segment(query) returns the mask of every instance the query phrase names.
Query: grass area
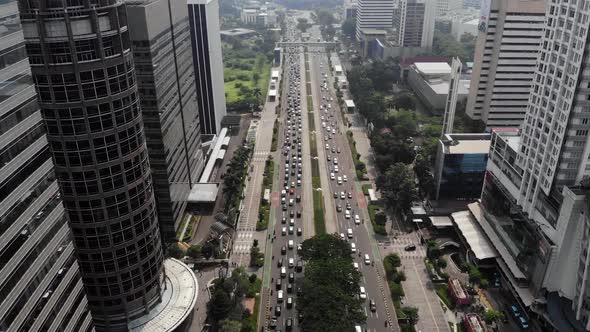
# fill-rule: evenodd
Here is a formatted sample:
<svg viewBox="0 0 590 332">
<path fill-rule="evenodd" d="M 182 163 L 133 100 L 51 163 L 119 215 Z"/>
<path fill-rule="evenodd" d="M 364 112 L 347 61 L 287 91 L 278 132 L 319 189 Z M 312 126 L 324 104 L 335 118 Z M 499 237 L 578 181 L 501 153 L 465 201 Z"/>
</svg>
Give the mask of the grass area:
<svg viewBox="0 0 590 332">
<path fill-rule="evenodd" d="M 362 190 L 364 194 L 365 195 L 369 195 L 369 191 L 367 190 L 372 189 L 372 185 L 370 184 L 363 184 L 362 186 Z"/>
<path fill-rule="evenodd" d="M 236 51 L 226 46 L 223 53 L 224 57 L 224 78 L 225 82 L 224 87 L 226 95 L 226 100 L 228 104 L 234 103 L 240 101 L 246 93 L 247 89 L 252 90 L 259 88 L 262 94 L 260 99 L 265 100 L 268 88 L 268 84 L 270 79 L 270 71 L 271 65 L 267 57 L 262 54 L 258 54 L 253 56 L 249 49 Z"/>
<path fill-rule="evenodd" d="M 279 138 L 279 132 L 280 124 L 278 120 L 279 119 L 276 119 L 274 125 L 273 130 L 273 134 L 271 146 L 271 152 L 273 152 L 277 151 Z"/>
<path fill-rule="evenodd" d="M 366 166 L 360 159 L 361 155 L 357 152 L 356 147 L 356 143 L 354 140 L 352 131 L 348 130 L 347 133 L 347 138 L 351 151 L 354 163 L 355 164 L 356 174 L 358 180 L 362 180 L 363 179 L 365 174 L 366 174 Z"/>
<path fill-rule="evenodd" d="M 272 187 L 274 179 L 274 161 L 270 159 L 266 161 L 265 166 L 263 181 L 263 189 L 261 193 L 259 212 L 259 217 L 256 226 L 256 230 L 258 231 L 267 229 L 270 216 L 271 201 L 264 201 L 264 190 L 268 189 L 272 191 Z"/>
<path fill-rule="evenodd" d="M 446 306 L 451 309 L 454 308 L 449 292 L 448 287 L 446 284 L 440 284 L 442 285 L 437 285 L 436 290 L 436 292 L 439 297 Z"/>
<path fill-rule="evenodd" d="M 242 320 L 242 328 L 251 331 L 257 331 L 258 318 L 260 309 L 260 292 L 262 283 L 261 279 L 257 278 L 255 282 L 251 284 L 250 289 L 248 293 L 252 292 L 257 295 L 254 296 L 255 299 L 254 312 L 247 317 Z"/>
<path fill-rule="evenodd" d="M 176 231 L 176 238 L 179 242 L 181 240 L 180 238 L 182 231 L 186 224 L 186 223 L 190 222 L 191 218 L 192 217 L 189 217 L 185 216 Z"/>
<path fill-rule="evenodd" d="M 202 217 L 198 216 L 192 216 L 188 218 L 188 223 L 189 223 L 183 237 L 182 241 L 187 242 L 188 242 L 191 240 L 193 232 L 193 229 L 194 227 L 200 219 Z"/>
<path fill-rule="evenodd" d="M 321 192 L 313 189 L 313 194 L 314 216 L 314 223 L 315 235 L 326 234 L 326 229 L 324 211 L 323 196 Z"/>
<path fill-rule="evenodd" d="M 377 220 L 377 216 L 376 218 L 377 213 L 381 211 L 381 207 L 378 205 L 374 203 L 369 203 L 367 207 L 370 219 L 375 233 L 381 235 L 387 235 L 387 232 L 385 228 L 385 224 L 383 223 L 378 223 Z"/>
</svg>

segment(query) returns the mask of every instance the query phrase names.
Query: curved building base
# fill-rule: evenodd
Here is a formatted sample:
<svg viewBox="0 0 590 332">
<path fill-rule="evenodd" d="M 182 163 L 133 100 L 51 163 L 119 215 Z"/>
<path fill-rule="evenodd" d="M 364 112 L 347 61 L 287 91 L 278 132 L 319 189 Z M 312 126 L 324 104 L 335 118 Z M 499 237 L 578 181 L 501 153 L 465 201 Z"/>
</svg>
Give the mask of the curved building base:
<svg viewBox="0 0 590 332">
<path fill-rule="evenodd" d="M 165 277 L 164 289 L 162 291 L 162 302 L 157 305 L 147 314 L 130 322 L 128 325 L 130 331 L 155 332 L 161 332 L 176 331 L 179 327 L 184 326 L 186 321 L 191 321 L 193 310 L 197 300 L 198 290 L 198 281 L 192 270 L 188 266 L 176 259 L 172 258 L 167 258 L 164 263 Z"/>
</svg>

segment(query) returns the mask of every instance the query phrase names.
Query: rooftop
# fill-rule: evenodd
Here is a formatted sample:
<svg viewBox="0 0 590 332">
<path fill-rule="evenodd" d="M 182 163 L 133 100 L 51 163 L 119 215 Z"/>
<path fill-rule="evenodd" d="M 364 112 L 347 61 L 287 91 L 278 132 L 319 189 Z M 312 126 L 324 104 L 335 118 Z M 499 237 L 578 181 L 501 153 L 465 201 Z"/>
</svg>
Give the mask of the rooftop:
<svg viewBox="0 0 590 332">
<path fill-rule="evenodd" d="M 198 292 L 198 282 L 196 277 L 187 265 L 176 259 L 172 258 L 167 258 L 164 263 L 166 284 L 163 288 L 162 297 L 162 301 L 152 308 L 149 313 L 141 317 L 130 322 L 128 325 L 129 330 L 133 332 L 163 332 L 174 331 L 192 312 L 197 300 Z"/>
<path fill-rule="evenodd" d="M 428 80 L 424 80 L 430 87 L 434 93 L 441 95 L 447 95 L 449 88 L 449 81 L 444 80 L 440 79 L 434 80 Z M 459 88 L 458 95 L 467 95 L 469 92 L 470 80 L 460 80 L 458 87 Z"/>
<path fill-rule="evenodd" d="M 460 141 L 454 141 L 458 144 L 447 146 L 448 154 L 486 154 L 489 152 L 490 144 L 490 140 L 462 140 Z"/>
<path fill-rule="evenodd" d="M 352 100 L 346 99 L 348 100 L 345 100 L 346 107 L 351 108 L 351 107 L 354 108 L 355 106 L 355 104 L 353 100 Z"/>
<path fill-rule="evenodd" d="M 215 202 L 219 188 L 220 184 L 218 183 L 195 183 L 192 187 L 189 195 L 187 201 L 193 203 L 211 202 Z M 220 151 L 225 151 L 224 149 Z"/>
<path fill-rule="evenodd" d="M 469 211 L 462 211 L 451 214 L 451 217 L 457 226 L 463 236 L 468 243 L 476 258 L 480 260 L 497 257 L 496 251 L 487 238 L 475 219 Z"/>
<path fill-rule="evenodd" d="M 420 63 L 439 63 L 443 62 L 447 63 L 449 62 L 449 58 L 440 56 L 418 56 L 414 57 L 411 57 L 405 58 L 401 61 L 400 62 L 400 67 L 404 68 L 409 66 L 417 62 Z"/>
<path fill-rule="evenodd" d="M 448 63 L 444 62 L 415 62 L 414 65 L 419 72 L 424 75 L 443 74 L 451 74 L 451 68 Z"/>
</svg>

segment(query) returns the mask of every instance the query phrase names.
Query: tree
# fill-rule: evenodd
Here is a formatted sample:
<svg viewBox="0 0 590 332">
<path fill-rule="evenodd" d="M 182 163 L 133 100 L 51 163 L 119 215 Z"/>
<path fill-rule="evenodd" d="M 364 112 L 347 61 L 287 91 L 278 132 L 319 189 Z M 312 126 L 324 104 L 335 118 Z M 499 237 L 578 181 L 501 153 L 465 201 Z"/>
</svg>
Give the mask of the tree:
<svg viewBox="0 0 590 332">
<path fill-rule="evenodd" d="M 411 110 L 415 109 L 416 105 L 413 95 L 410 93 L 406 92 L 404 93 L 398 94 L 392 101 L 392 106 L 397 109 L 400 109 Z"/>
<path fill-rule="evenodd" d="M 482 277 L 482 274 L 480 270 L 475 266 L 471 264 L 468 264 L 467 266 L 469 278 L 470 282 L 474 283 L 478 283 Z"/>
<path fill-rule="evenodd" d="M 400 254 L 394 253 L 392 254 L 390 254 L 385 257 L 385 262 L 386 260 L 387 264 L 391 264 L 392 267 L 397 268 L 401 266 L 401 259 L 399 255 Z"/>
<path fill-rule="evenodd" d="M 259 81 L 260 77 L 260 76 L 258 72 L 255 72 L 254 74 L 253 72 L 252 79 L 255 83 L 256 85 L 258 81 Z M 259 89 L 258 87 L 257 89 Z"/>
<path fill-rule="evenodd" d="M 355 33 L 356 25 L 356 20 L 353 18 L 348 18 L 343 22 L 341 27 L 342 31 L 342 34 L 351 37 L 353 37 Z"/>
<path fill-rule="evenodd" d="M 389 167 L 385 173 L 378 176 L 376 181 L 377 187 L 382 193 L 382 194 L 389 206 L 393 208 L 394 213 L 398 214 L 409 210 L 413 201 L 417 199 L 418 197 L 415 187 L 414 175 L 407 165 L 400 163 L 396 163 Z"/>
<path fill-rule="evenodd" d="M 306 32 L 309 27 L 311 27 L 311 24 L 309 24 L 307 19 L 305 18 L 298 18 L 297 21 L 298 21 L 297 28 L 303 32 Z"/>
<path fill-rule="evenodd" d="M 486 323 L 491 324 L 500 320 L 504 319 L 504 315 L 503 312 L 497 310 L 491 309 L 487 309 L 484 313 L 484 321 L 485 319 Z"/>
<path fill-rule="evenodd" d="M 302 243 L 302 250 L 300 255 L 305 262 L 314 259 L 327 259 L 335 257 L 350 256 L 351 252 L 350 246 L 347 242 L 342 240 L 335 234 L 321 234 L 306 240 Z"/>
<path fill-rule="evenodd" d="M 337 287 L 338 289 L 351 296 L 358 294 L 359 288 L 358 286 L 362 275 L 352 265 L 348 257 L 342 258 L 334 257 L 329 259 L 322 259 L 312 260 L 305 265 L 305 280 L 317 284 L 329 284 Z"/>
<path fill-rule="evenodd" d="M 233 308 L 233 304 L 230 297 L 226 292 L 221 289 L 216 289 L 214 292 L 209 305 L 210 311 L 211 316 L 217 321 L 221 321 L 221 320 L 225 319 L 232 309 Z"/>
<path fill-rule="evenodd" d="M 200 245 L 192 245 L 187 251 L 187 255 L 192 258 L 199 258 L 202 254 L 202 246 Z"/>
<path fill-rule="evenodd" d="M 242 328 L 242 323 L 239 321 L 227 319 L 226 319 L 221 322 L 221 325 L 220 332 L 241 332 Z"/>
<path fill-rule="evenodd" d="M 437 260 L 441 255 L 442 254 L 439 246 L 437 242 L 436 241 L 431 239 L 426 241 L 427 249 L 427 254 L 428 258 L 432 261 Z"/>
<path fill-rule="evenodd" d="M 168 257 L 172 257 L 178 259 L 179 259 L 183 258 L 185 254 L 183 250 L 179 247 L 178 243 L 175 242 L 175 243 L 170 244 L 168 248 Z"/>
<path fill-rule="evenodd" d="M 255 98 L 256 98 L 256 100 L 260 101 L 261 95 L 262 97 L 262 92 L 260 88 L 258 87 L 257 87 L 253 89 L 252 93 Z"/>
<path fill-rule="evenodd" d="M 419 319 L 418 308 L 414 307 L 410 307 L 406 306 L 401 308 L 401 311 L 407 316 L 413 326 Z"/>
<path fill-rule="evenodd" d="M 212 242 L 208 242 L 202 247 L 201 251 L 203 256 L 207 259 L 211 258 L 214 254 L 216 247 Z"/>
<path fill-rule="evenodd" d="M 402 287 L 399 283 L 392 281 L 389 282 L 389 287 L 392 297 L 394 300 L 398 300 L 405 295 L 404 291 Z"/>
</svg>

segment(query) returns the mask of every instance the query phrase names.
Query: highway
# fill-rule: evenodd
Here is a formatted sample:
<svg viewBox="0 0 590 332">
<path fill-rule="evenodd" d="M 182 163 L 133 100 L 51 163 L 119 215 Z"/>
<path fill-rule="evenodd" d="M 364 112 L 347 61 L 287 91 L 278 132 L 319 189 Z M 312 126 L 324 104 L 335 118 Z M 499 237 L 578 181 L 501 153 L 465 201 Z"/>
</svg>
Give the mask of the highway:
<svg viewBox="0 0 590 332">
<path fill-rule="evenodd" d="M 319 171 L 329 179 L 330 188 L 323 188 L 324 195 L 332 200 L 331 208 L 335 208 L 336 218 L 326 222 L 334 222 L 339 234 L 356 247 L 356 254 L 353 261 L 358 264 L 362 277 L 360 286 L 366 289 L 367 299 L 365 303 L 365 309 L 367 320 L 365 327 L 367 331 L 375 331 L 398 330 L 397 321 L 383 272 L 381 260 L 376 242 L 373 237 L 367 210 L 366 200 L 360 185 L 356 181 L 356 173 L 349 144 L 346 135 L 346 127 L 342 120 L 342 116 L 333 87 L 333 80 L 328 66 L 328 59 L 323 49 L 312 49 L 309 57 L 312 82 L 316 129 L 321 140 L 322 148 L 318 147 L 319 156 L 324 159 L 323 168 Z M 369 303 L 372 299 L 376 303 L 376 309 L 373 313 L 370 309 Z M 319 38 L 319 32 L 312 30 L 312 38 Z M 369 256 L 370 265 L 365 263 L 365 255 Z M 349 207 L 350 211 L 349 218 L 346 211 Z M 337 165 L 333 160 L 337 158 Z M 350 237 L 349 229 L 352 233 Z M 316 50 L 321 52 L 312 52 Z"/>
<path fill-rule="evenodd" d="M 298 269 L 297 245 L 314 234 L 311 177 L 310 143 L 309 138 L 310 131 L 307 113 L 306 82 L 311 81 L 314 114 L 315 132 L 322 184 L 322 190 L 325 200 L 326 229 L 330 232 L 336 232 L 348 242 L 355 245 L 354 261 L 362 275 L 361 284 L 366 290 L 367 298 L 364 305 L 367 321 L 361 326 L 368 332 L 399 330 L 384 274 L 377 244 L 373 238 L 364 195 L 356 180 L 353 160 L 346 136 L 346 130 L 336 98 L 325 50 L 321 47 L 308 48 L 309 80 L 306 75 L 303 50 L 301 46 L 285 54 L 284 71 L 286 93 L 282 95 L 280 120 L 281 126 L 279 143 L 281 150 L 278 176 L 283 192 L 273 194 L 273 206 L 276 210 L 277 220 L 270 236 L 272 242 L 271 291 L 269 305 L 261 310 L 268 310 L 268 327 L 284 331 L 298 331 L 299 318 L 295 309 L 295 301 L 298 289 L 298 283 L 303 277 L 303 272 Z M 296 38 L 293 28 L 295 23 L 288 24 L 287 40 Z M 319 39 L 319 32 L 316 27 L 310 30 L 313 40 Z M 298 174 L 301 174 L 302 184 L 298 184 Z M 296 216 L 302 211 L 301 219 Z M 279 290 L 283 296 L 279 300 Z M 375 305 L 371 311 L 371 301 Z M 296 200 L 300 195 L 301 201 Z"/>
</svg>

